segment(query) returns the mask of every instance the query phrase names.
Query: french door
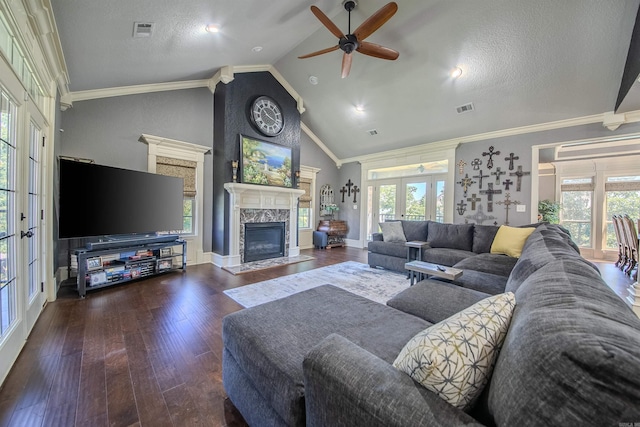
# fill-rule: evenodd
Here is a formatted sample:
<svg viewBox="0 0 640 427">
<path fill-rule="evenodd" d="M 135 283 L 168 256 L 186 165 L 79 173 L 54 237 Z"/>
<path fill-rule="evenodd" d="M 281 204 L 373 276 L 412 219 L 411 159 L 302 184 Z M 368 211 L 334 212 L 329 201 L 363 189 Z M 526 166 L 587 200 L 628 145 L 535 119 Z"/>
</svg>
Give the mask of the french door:
<svg viewBox="0 0 640 427">
<path fill-rule="evenodd" d="M 45 120 L 31 101 L 18 101 L 25 96 L 22 86 L 10 73 L 3 73 L 0 82 L 0 311 L 0 383 L 3 381 L 24 344 L 29 333 L 42 310 L 46 298 L 43 285 L 44 241 L 42 201 L 43 139 L 48 130 Z M 6 64 L 0 62 L 0 71 L 5 71 Z"/>
<path fill-rule="evenodd" d="M 369 225 L 368 236 L 378 231 L 378 223 L 390 220 L 409 220 L 413 221 L 430 220 L 444 222 L 444 196 L 446 173 L 434 175 L 380 180 L 371 182 L 369 193 L 371 202 L 369 206 Z"/>
</svg>

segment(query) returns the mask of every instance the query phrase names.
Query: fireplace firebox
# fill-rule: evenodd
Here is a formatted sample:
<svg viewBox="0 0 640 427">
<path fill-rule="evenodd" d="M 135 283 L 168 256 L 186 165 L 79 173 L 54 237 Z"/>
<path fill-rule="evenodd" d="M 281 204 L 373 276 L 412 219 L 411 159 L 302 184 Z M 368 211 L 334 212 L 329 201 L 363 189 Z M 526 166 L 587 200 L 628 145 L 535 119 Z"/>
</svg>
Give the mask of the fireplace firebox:
<svg viewBox="0 0 640 427">
<path fill-rule="evenodd" d="M 244 263 L 249 262 L 285 256 L 285 222 L 264 222 L 262 223 L 245 223 L 244 250 Z"/>
</svg>

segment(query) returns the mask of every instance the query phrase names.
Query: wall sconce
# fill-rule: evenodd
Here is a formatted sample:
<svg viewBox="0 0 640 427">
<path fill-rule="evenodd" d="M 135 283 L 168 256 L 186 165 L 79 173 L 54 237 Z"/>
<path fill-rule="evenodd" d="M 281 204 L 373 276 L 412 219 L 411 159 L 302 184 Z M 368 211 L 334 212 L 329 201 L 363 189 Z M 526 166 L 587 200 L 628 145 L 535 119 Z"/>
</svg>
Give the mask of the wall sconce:
<svg viewBox="0 0 640 427">
<path fill-rule="evenodd" d="M 296 188 L 299 188 L 300 178 L 300 171 L 298 170 L 296 170 L 294 174 L 295 175 L 296 183 Z"/>
<path fill-rule="evenodd" d="M 237 182 L 237 172 L 239 163 L 236 159 L 231 162 L 232 166 L 232 171 L 233 175 L 232 176 L 232 180 L 234 183 Z"/>
</svg>

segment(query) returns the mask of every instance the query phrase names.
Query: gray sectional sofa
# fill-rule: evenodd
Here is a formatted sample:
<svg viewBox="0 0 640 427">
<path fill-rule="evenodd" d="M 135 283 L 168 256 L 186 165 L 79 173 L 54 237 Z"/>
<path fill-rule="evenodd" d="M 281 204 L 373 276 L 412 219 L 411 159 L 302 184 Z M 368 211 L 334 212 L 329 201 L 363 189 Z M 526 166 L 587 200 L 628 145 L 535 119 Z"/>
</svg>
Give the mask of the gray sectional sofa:
<svg viewBox="0 0 640 427">
<path fill-rule="evenodd" d="M 461 286 L 491 294 L 503 293 L 510 274 L 518 259 L 502 254 L 490 254 L 491 246 L 500 226 L 468 224 L 448 224 L 431 221 L 401 221 L 406 241 L 425 241 L 429 243 L 428 247 L 422 251 L 422 261 L 453 267 L 463 270 L 463 275 L 453 283 Z M 373 240 L 368 243 L 368 262 L 371 267 L 379 267 L 395 271 L 405 272 L 404 265 L 407 261 L 407 248 L 404 242 L 385 242 L 383 233 L 373 233 Z M 579 251 L 570 239 L 567 243 Z M 536 227 L 543 224 L 533 224 L 526 227 Z"/>
<path fill-rule="evenodd" d="M 416 333 L 487 297 L 488 293 L 444 281 L 424 280 L 395 296 L 384 306 L 330 285 L 319 287 L 226 316 L 223 322 L 223 383 L 229 397 L 251 426 L 454 426 L 487 425 L 510 426 L 616 426 L 640 421 L 640 321 L 622 300 L 606 285 L 593 265 L 581 258 L 569 236 L 558 226 L 541 225 L 531 234 L 508 276 L 503 289 L 515 293 L 516 305 L 506 337 L 489 381 L 475 405 L 465 412 L 449 404 L 391 365 L 402 348 Z"/>
</svg>

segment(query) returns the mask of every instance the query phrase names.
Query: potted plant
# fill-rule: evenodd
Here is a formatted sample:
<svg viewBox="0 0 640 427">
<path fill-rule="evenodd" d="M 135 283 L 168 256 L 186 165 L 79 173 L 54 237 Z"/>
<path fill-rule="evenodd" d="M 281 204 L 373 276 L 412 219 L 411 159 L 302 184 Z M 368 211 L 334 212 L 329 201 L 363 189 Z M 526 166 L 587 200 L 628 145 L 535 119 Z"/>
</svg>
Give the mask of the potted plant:
<svg viewBox="0 0 640 427">
<path fill-rule="evenodd" d="M 540 221 L 543 221 L 556 224 L 559 223 L 559 217 L 560 205 L 558 202 L 546 199 L 539 202 L 538 207 L 538 211 L 539 215 L 538 217 Z"/>
</svg>

